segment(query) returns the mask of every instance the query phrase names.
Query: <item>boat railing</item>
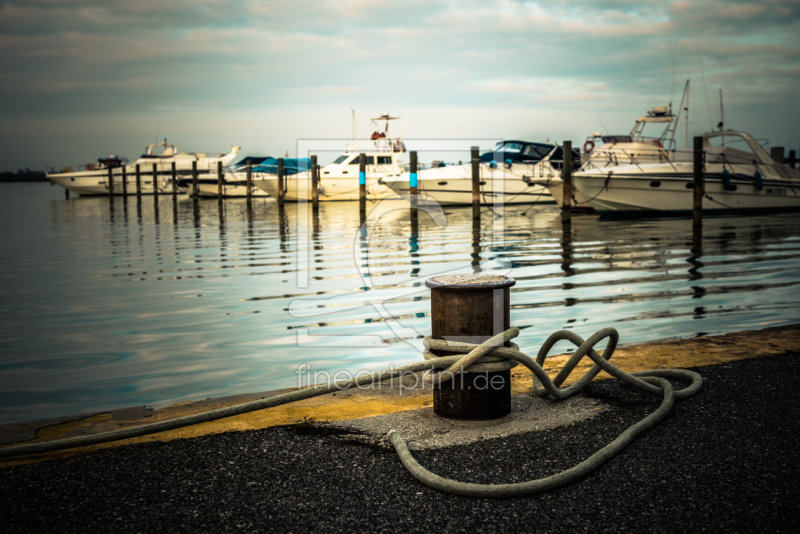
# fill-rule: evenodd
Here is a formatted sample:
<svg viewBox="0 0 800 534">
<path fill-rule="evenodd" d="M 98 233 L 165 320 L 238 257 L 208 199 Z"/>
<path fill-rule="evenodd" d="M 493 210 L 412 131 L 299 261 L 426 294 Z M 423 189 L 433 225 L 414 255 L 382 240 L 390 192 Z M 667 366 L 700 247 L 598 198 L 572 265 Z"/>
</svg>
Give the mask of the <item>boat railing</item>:
<svg viewBox="0 0 800 534">
<path fill-rule="evenodd" d="M 99 171 L 120 168 L 128 164 L 128 159 L 122 159 L 120 160 L 113 160 L 110 165 L 107 161 L 103 162 L 103 161 L 84 163 L 63 165 L 49 166 L 49 174 L 65 174 L 70 173 Z"/>
<path fill-rule="evenodd" d="M 347 152 L 354 152 L 362 151 L 366 153 L 381 152 L 404 152 L 405 148 L 404 144 L 400 138 L 383 137 L 374 139 L 362 139 L 353 141 L 347 145 Z"/>
</svg>

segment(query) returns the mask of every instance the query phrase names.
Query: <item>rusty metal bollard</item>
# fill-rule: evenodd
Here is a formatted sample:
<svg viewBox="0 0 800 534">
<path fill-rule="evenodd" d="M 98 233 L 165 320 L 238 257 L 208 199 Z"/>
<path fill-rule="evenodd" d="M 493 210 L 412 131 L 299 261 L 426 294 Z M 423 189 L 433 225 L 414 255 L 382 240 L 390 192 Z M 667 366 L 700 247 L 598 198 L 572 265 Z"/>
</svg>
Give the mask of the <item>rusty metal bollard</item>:
<svg viewBox="0 0 800 534">
<path fill-rule="evenodd" d="M 431 308 L 432 338 L 479 344 L 510 328 L 510 288 L 517 282 L 512 278 L 499 275 L 481 274 L 439 276 L 427 280 L 425 285 L 431 289 Z M 500 418 L 511 412 L 511 379 L 510 370 L 491 372 L 470 372 L 458 373 L 455 378 L 435 386 L 433 391 L 434 411 L 439 416 L 456 419 L 483 420 Z M 457 353 L 438 350 L 431 350 L 435 356 L 449 356 Z"/>
</svg>

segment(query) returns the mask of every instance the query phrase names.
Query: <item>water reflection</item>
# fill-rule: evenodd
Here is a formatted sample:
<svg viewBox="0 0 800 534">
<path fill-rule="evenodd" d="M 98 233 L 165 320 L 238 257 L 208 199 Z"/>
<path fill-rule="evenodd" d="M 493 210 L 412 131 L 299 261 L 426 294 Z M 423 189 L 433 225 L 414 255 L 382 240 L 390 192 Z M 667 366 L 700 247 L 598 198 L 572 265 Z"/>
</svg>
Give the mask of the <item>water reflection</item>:
<svg viewBox="0 0 800 534">
<path fill-rule="evenodd" d="M 0 202 L 2 222 L 20 230 L 5 234 L 0 333 L 0 420 L 9 421 L 143 404 L 158 405 L 184 400 L 294 386 L 297 366 L 310 363 L 315 371 L 376 369 L 419 360 L 419 337 L 429 332 L 429 295 L 422 280 L 448 271 L 479 272 L 499 258 L 513 263 L 512 322 L 526 327 L 518 343 L 532 353 L 551 332 L 569 326 L 585 337 L 606 325 L 619 329 L 623 343 L 721 332 L 797 322 L 800 296 L 796 266 L 800 253 L 800 215 L 708 218 L 701 234 L 692 230 L 691 220 L 602 220 L 592 216 L 576 216 L 563 225 L 554 206 L 507 206 L 501 218 L 472 219 L 471 208 L 447 208 L 445 227 L 402 202 L 381 216 L 372 235 L 363 230 L 357 203 L 322 203 L 318 210 L 299 211 L 296 204 L 279 207 L 270 199 L 193 200 L 161 197 L 74 198 L 66 201 L 56 188 L 25 190 L 10 183 Z M 383 306 L 398 323 L 393 327 L 375 306 Z M 296 282 L 307 274 L 307 288 Z"/>
</svg>

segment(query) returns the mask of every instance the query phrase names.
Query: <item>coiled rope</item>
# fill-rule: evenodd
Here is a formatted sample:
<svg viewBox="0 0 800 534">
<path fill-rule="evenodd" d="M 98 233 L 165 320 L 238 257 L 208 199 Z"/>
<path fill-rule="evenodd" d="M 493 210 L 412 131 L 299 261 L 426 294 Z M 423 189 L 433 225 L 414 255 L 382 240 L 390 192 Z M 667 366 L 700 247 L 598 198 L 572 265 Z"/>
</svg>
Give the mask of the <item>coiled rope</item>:
<svg viewBox="0 0 800 534">
<path fill-rule="evenodd" d="M 476 361 L 482 363 L 481 354 L 513 360 L 526 366 L 534 375 L 534 393 L 541 397 L 549 395 L 557 399 L 566 399 L 581 390 L 602 370 L 628 385 L 662 398 L 662 403 L 653 413 L 629 428 L 613 441 L 576 466 L 555 475 L 526 482 L 510 484 L 476 484 L 455 481 L 441 477 L 427 470 L 416 462 L 401 436 L 395 431 L 389 431 L 389 442 L 394 446 L 403 464 L 415 478 L 434 489 L 463 496 L 483 498 L 508 498 L 540 493 L 566 485 L 589 474 L 618 453 L 640 435 L 660 422 L 668 415 L 676 400 L 687 398 L 697 393 L 702 388 L 702 378 L 698 373 L 686 370 L 657 370 L 628 373 L 609 363 L 620 337 L 614 328 L 604 328 L 585 340 L 570 331 L 563 330 L 554 333 L 544 342 L 535 361 L 515 347 L 497 347 L 520 333 L 518 329 L 512 328 L 480 345 L 450 342 L 425 338 L 428 349 L 466 352 L 467 356 L 439 375 L 442 382 L 453 378 L 446 375 L 454 370 L 463 370 L 462 363 Z M 552 381 L 542 367 L 551 348 L 560 340 L 566 340 L 579 347 Z M 563 389 L 559 387 L 586 355 L 596 363 L 578 381 Z M 675 392 L 667 378 L 690 380 L 689 386 Z M 594 346 L 606 338 L 610 339 L 602 356 L 594 350 Z M 424 379 L 436 383 L 436 378 L 428 371 Z M 490 369 L 475 368 L 476 372 L 484 372 Z M 492 361 L 486 365 L 498 365 Z"/>
<path fill-rule="evenodd" d="M 432 488 L 457 495 L 486 498 L 504 498 L 535 494 L 566 485 L 587 475 L 615 455 L 637 437 L 665 418 L 676 400 L 692 396 L 702 388 L 702 379 L 698 373 L 686 370 L 660 370 L 626 373 L 609 362 L 619 338 L 616 329 L 604 328 L 585 341 L 572 332 L 564 330 L 556 332 L 547 339 L 534 360 L 520 351 L 517 345 L 501 346 L 520 334 L 518 329 L 514 327 L 478 345 L 424 338 L 426 361 L 364 375 L 351 379 L 299 390 L 268 398 L 165 421 L 92 435 L 38 443 L 14 445 L 0 449 L 0 459 L 55 451 L 138 437 L 286 404 L 300 400 L 396 377 L 411 372 L 427 371 L 424 376 L 425 382 L 439 384 L 451 379 L 459 372 L 483 372 L 509 369 L 520 363 L 532 371 L 535 395 L 542 396 L 549 395 L 557 399 L 566 399 L 581 390 L 602 370 L 628 385 L 662 398 L 662 402 L 658 409 L 583 462 L 561 473 L 540 479 L 514 484 L 472 484 L 447 479 L 431 473 L 416 462 L 402 438 L 394 429 L 387 434 L 403 464 L 415 478 Z M 542 366 L 554 344 L 565 339 L 579 347 L 552 381 Z M 585 355 L 596 364 L 571 386 L 561 389 L 561 385 Z M 665 378 L 689 380 L 691 385 L 676 392 Z M 436 357 L 430 354 L 431 349 L 462 353 L 454 356 Z M 602 357 L 593 347 L 607 337 L 609 341 Z M 437 369 L 443 369 L 439 374 L 432 373 Z"/>
</svg>

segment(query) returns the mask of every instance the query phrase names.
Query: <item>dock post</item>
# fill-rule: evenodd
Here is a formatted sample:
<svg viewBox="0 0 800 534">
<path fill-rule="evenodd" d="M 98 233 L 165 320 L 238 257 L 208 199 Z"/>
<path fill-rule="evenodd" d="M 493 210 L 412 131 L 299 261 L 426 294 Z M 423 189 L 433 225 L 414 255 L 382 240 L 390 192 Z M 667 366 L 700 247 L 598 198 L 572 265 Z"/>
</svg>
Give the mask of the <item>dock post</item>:
<svg viewBox="0 0 800 534">
<path fill-rule="evenodd" d="M 316 155 L 311 155 L 311 187 L 312 211 L 318 211 L 319 205 L 319 169 Z"/>
<path fill-rule="evenodd" d="M 571 220 L 572 181 L 572 142 L 568 140 L 563 142 L 563 166 L 562 181 L 563 195 L 561 216 L 562 222 L 567 222 Z"/>
<path fill-rule="evenodd" d="M 279 158 L 278 161 L 277 171 L 278 191 L 278 205 L 283 207 L 284 201 L 285 192 L 284 171 L 284 162 L 283 158 Z"/>
<path fill-rule="evenodd" d="M 362 152 L 359 157 L 359 211 L 364 214 L 366 210 L 366 155 Z"/>
<path fill-rule="evenodd" d="M 471 149 L 472 183 L 472 207 L 473 219 L 480 219 L 480 164 L 479 147 L 472 146 Z"/>
<path fill-rule="evenodd" d="M 141 197 L 141 181 L 140 164 L 136 164 L 135 171 L 136 169 L 136 191 L 137 197 Z"/>
<path fill-rule="evenodd" d="M 702 202 L 704 191 L 704 168 L 703 136 L 694 136 L 693 159 L 693 179 L 694 183 L 693 196 L 693 226 L 698 227 L 702 226 Z"/>
<path fill-rule="evenodd" d="M 410 192 L 410 218 L 412 235 L 416 238 L 418 233 L 418 159 L 416 151 L 411 151 L 410 154 L 409 180 Z"/>
<path fill-rule="evenodd" d="M 222 162 L 217 160 L 217 189 L 218 201 L 222 201 L 223 187 L 223 183 Z"/>
<path fill-rule="evenodd" d="M 771 157 L 776 163 L 780 164 L 784 164 L 784 147 L 776 146 L 771 148 Z"/>
<path fill-rule="evenodd" d="M 68 200 L 69 200 L 69 189 L 66 189 L 65 187 L 65 199 Z"/>
<path fill-rule="evenodd" d="M 410 151 L 410 174 L 409 179 L 410 193 L 412 196 L 412 201 L 416 201 L 416 196 L 418 193 L 418 160 L 416 151 Z"/>
<path fill-rule="evenodd" d="M 114 185 L 112 168 L 110 166 L 108 169 L 108 184 L 109 196 L 113 197 L 114 193 Z"/>
<path fill-rule="evenodd" d="M 196 160 L 192 162 L 192 198 L 196 201 L 198 198 L 198 194 L 199 186 L 197 164 Z"/>
<path fill-rule="evenodd" d="M 153 188 L 153 194 L 157 202 L 158 196 L 158 182 L 157 184 L 158 174 L 157 165 L 155 162 L 152 166 L 152 172 L 153 176 L 152 180 Z"/>
<path fill-rule="evenodd" d="M 789 153 L 789 159 L 788 163 L 791 168 L 794 169 L 796 165 L 796 150 L 790 150 Z"/>
<path fill-rule="evenodd" d="M 122 165 L 122 187 L 123 195 L 126 199 L 127 197 L 127 174 L 125 165 Z"/>
<path fill-rule="evenodd" d="M 246 195 L 249 202 L 252 197 L 252 162 L 248 160 L 246 168 Z"/>
<path fill-rule="evenodd" d="M 171 164 L 172 189 L 173 198 L 177 195 L 177 181 L 176 162 L 172 161 Z"/>
<path fill-rule="evenodd" d="M 434 276 L 426 281 L 426 286 L 431 288 L 431 312 L 432 338 L 473 343 L 481 343 L 493 336 L 501 333 L 510 327 L 510 287 L 516 283 L 513 278 L 498 275 L 476 274 Z M 434 411 L 439 416 L 457 419 L 482 420 L 501 418 L 511 412 L 511 379 L 510 370 L 481 372 L 461 372 L 440 385 L 434 385 L 433 391 Z M 440 357 L 455 354 L 446 351 L 432 350 L 433 354 Z"/>
</svg>

